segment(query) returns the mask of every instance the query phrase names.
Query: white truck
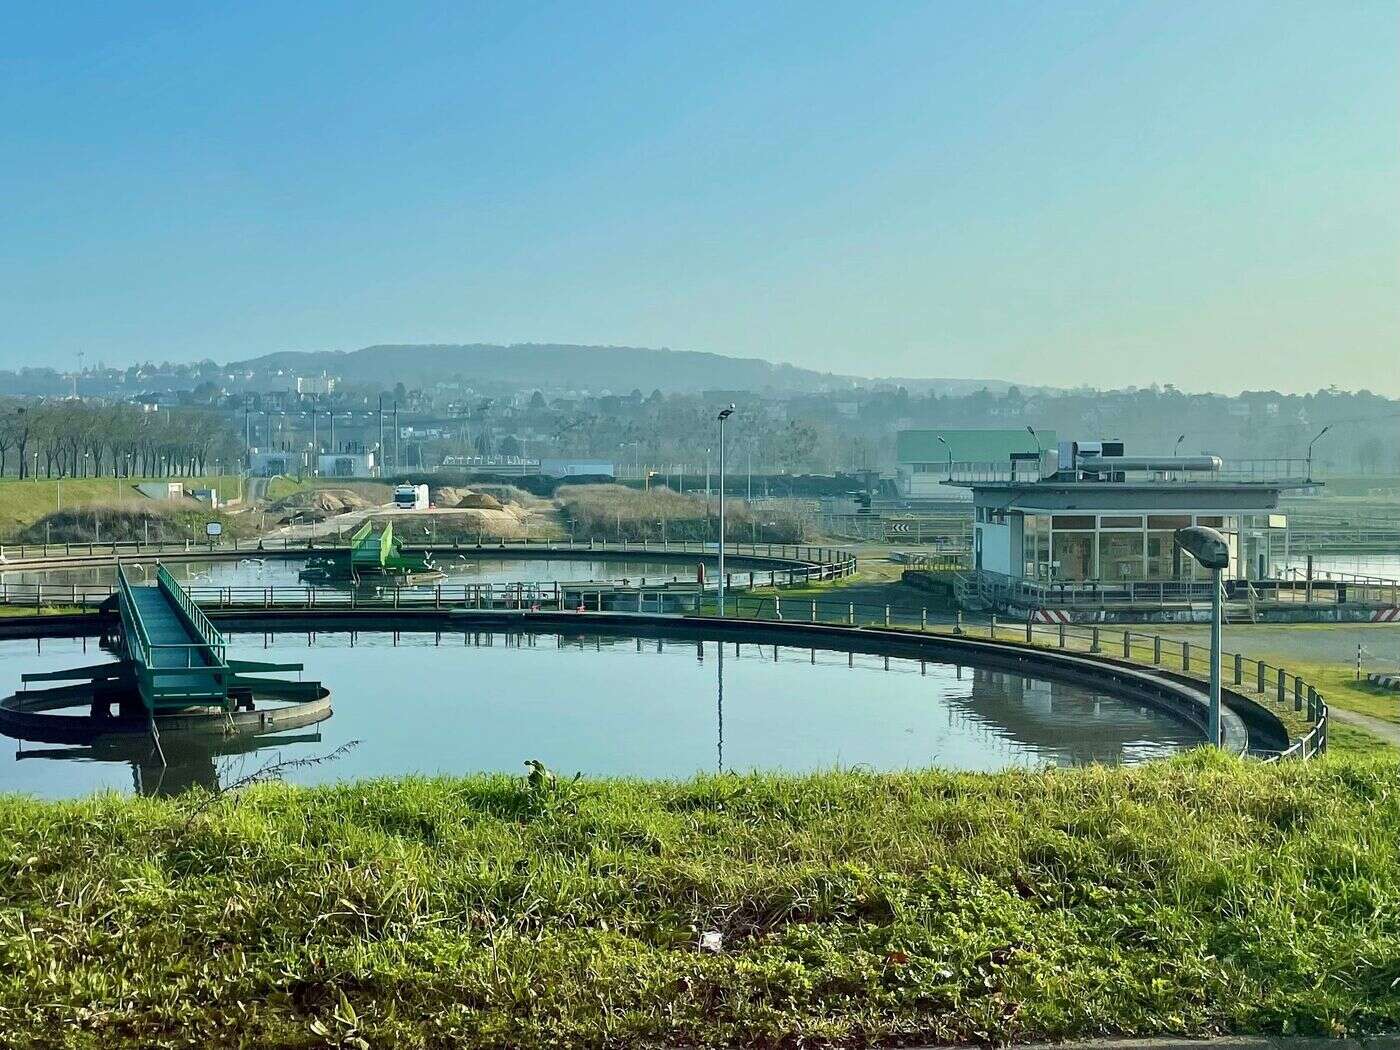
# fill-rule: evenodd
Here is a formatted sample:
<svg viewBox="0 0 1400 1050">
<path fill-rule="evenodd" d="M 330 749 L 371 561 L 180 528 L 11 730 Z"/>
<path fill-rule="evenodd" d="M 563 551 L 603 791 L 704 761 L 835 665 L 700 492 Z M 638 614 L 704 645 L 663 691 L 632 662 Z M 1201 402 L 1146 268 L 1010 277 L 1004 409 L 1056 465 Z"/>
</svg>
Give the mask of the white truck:
<svg viewBox="0 0 1400 1050">
<path fill-rule="evenodd" d="M 429 508 L 429 487 L 425 484 L 403 484 L 396 487 L 394 493 L 394 503 L 397 508 L 409 510 L 425 510 Z"/>
</svg>

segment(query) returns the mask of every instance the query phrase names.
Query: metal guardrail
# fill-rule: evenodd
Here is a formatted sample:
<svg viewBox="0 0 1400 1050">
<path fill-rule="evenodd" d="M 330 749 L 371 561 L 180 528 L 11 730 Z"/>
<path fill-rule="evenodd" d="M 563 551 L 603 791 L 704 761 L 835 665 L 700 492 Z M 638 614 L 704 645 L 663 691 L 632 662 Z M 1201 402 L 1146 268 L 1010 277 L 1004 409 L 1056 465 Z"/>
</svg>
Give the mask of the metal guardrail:
<svg viewBox="0 0 1400 1050">
<path fill-rule="evenodd" d="M 1212 599 L 1210 580 L 1134 581 L 1041 581 L 1017 578 L 985 570 L 961 573 L 956 584 L 960 600 L 973 599 L 994 607 L 1073 609 L 1105 609 L 1130 606 L 1209 605 Z M 1247 603 L 1252 610 L 1324 601 L 1340 604 L 1349 602 L 1400 608 L 1400 580 L 1317 569 L 1310 581 L 1299 569 L 1290 569 L 1278 580 L 1226 581 L 1231 600 Z"/>
<path fill-rule="evenodd" d="M 0 570 L 19 568 L 19 563 L 78 558 L 158 558 L 164 554 L 215 555 L 274 553 L 319 553 L 347 549 L 346 543 L 329 536 L 321 538 L 273 541 L 223 540 L 215 542 L 149 543 L 139 542 L 0 545 Z M 712 541 L 628 542 L 624 541 L 531 539 L 527 537 L 508 540 L 484 539 L 477 542 L 404 543 L 406 550 L 460 553 L 474 551 L 575 552 L 718 555 L 718 545 Z M 848 563 L 854 568 L 855 554 L 842 548 L 828 545 L 749 542 L 726 542 L 725 556 L 772 559 L 819 564 Z"/>
<path fill-rule="evenodd" d="M 1100 656 L 1208 680 L 1209 651 L 1207 646 L 1129 629 L 1111 630 L 1096 626 L 1010 622 L 993 615 L 979 621 L 959 614 L 954 622 L 930 622 L 927 609 L 821 600 L 736 595 L 729 606 L 731 618 L 887 627 L 987 638 Z M 1288 670 L 1236 653 L 1222 653 L 1222 684 L 1275 710 L 1284 722 L 1305 725 L 1299 734 L 1290 733 L 1290 747 L 1270 759 L 1304 759 L 1326 752 L 1328 708 L 1323 695 L 1312 685 Z"/>
<path fill-rule="evenodd" d="M 931 621 L 928 609 L 824 599 L 799 598 L 777 594 L 763 596 L 731 591 L 727 604 L 729 618 L 888 627 L 1011 641 L 1117 659 L 1205 679 L 1210 654 L 1205 646 L 1126 628 L 1120 631 L 1097 626 L 1011 622 L 993 615 L 980 619 L 958 614 L 956 621 Z M 603 610 L 607 601 L 623 600 L 610 608 L 653 612 L 662 608 L 671 586 L 624 589 L 603 587 L 583 580 L 541 584 L 469 584 L 385 589 L 369 593 L 310 587 L 207 587 L 190 589 L 190 598 L 202 609 L 298 609 L 448 610 L 453 608 L 582 611 Z M 1306 726 L 1278 758 L 1307 758 L 1326 751 L 1328 710 L 1324 697 L 1313 685 L 1283 668 L 1236 653 L 1222 654 L 1222 675 L 1226 685 L 1278 711 L 1283 719 Z M 111 588 L 75 588 L 69 597 L 94 606 L 110 597 Z M 683 585 L 698 607 L 711 601 L 692 585 Z"/>
<path fill-rule="evenodd" d="M 218 607 L 372 607 L 377 603 L 388 608 L 466 604 L 482 608 L 517 608 L 521 584 L 406 584 L 389 581 L 377 586 L 348 587 L 276 586 L 253 585 L 185 588 L 161 564 L 157 568 L 157 580 L 164 578 L 180 603 L 188 589 L 197 604 Z M 801 563 L 789 568 L 727 571 L 726 589 L 736 592 L 763 587 L 781 588 L 843 579 L 856 571 L 855 555 L 838 548 L 798 545 L 726 544 L 726 555 Z M 611 601 L 644 593 L 649 601 L 680 592 L 698 594 L 716 589 L 717 577 L 707 576 L 705 584 L 662 574 L 655 577 L 638 577 L 635 585 L 629 580 L 564 580 L 524 584 L 532 600 L 557 605 L 560 595 L 576 595 L 582 592 L 608 596 Z M 32 607 L 41 611 L 46 605 L 85 608 L 99 606 L 119 590 L 116 585 L 24 584 L 0 580 L 0 605 Z M 550 546 L 550 550 L 629 552 L 635 545 L 599 545 Z M 718 554 L 713 544 L 686 543 L 669 546 L 663 553 Z M 476 548 L 440 548 L 448 552 L 469 553 Z M 182 605 L 192 620 L 197 620 L 194 612 Z"/>
<path fill-rule="evenodd" d="M 1331 570 L 1315 570 L 1310 578 L 1303 569 L 1294 567 L 1286 570 L 1283 579 L 1274 583 L 1272 589 L 1277 592 L 1281 601 L 1288 595 L 1287 600 L 1313 602 L 1321 595 L 1329 595 L 1336 604 L 1355 602 L 1400 608 L 1400 580 L 1384 577 Z"/>
<path fill-rule="evenodd" d="M 117 567 L 116 593 L 122 628 L 142 699 L 148 710 L 153 711 L 164 702 L 222 696 L 228 671 L 223 640 L 202 611 L 193 606 L 187 595 L 180 600 L 181 589 L 171 581 L 158 581 L 157 587 L 184 610 L 194 607 L 193 623 L 204 623 L 219 641 L 214 645 L 202 637 L 196 642 L 155 642 L 151 639 L 143 617 L 133 597 L 133 587 L 120 563 Z"/>
<path fill-rule="evenodd" d="M 164 565 L 158 565 L 156 577 L 157 585 L 175 604 L 190 621 L 198 635 L 209 648 L 212 654 L 221 662 L 225 662 L 226 644 L 222 634 L 214 626 L 197 602 L 190 594 L 173 576 Z"/>
</svg>

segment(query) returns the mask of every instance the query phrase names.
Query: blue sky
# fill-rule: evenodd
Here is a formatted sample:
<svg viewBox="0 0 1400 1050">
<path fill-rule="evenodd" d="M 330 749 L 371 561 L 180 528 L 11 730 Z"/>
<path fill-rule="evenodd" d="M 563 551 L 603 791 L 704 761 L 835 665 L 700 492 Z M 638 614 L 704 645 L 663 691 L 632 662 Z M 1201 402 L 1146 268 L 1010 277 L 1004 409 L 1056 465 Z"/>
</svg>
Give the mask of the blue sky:
<svg viewBox="0 0 1400 1050">
<path fill-rule="evenodd" d="M 983 377 L 1063 384 L 1173 383 L 1191 389 L 1358 387 L 1400 393 L 1400 4 L 1382 2 L 775 4 L 18 4 L 0 3 L 0 366 L 153 359 L 234 358 L 283 349 L 348 349 L 379 342 L 568 342 L 666 346 L 763 357 L 856 374 Z"/>
</svg>

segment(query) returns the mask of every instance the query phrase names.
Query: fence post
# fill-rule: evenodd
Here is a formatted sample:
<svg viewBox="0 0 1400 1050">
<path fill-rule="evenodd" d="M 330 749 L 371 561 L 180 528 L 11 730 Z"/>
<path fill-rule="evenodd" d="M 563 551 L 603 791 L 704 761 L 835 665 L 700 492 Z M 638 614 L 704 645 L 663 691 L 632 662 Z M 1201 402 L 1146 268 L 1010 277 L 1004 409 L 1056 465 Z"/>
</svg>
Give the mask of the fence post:
<svg viewBox="0 0 1400 1050">
<path fill-rule="evenodd" d="M 1256 661 L 1257 667 L 1257 687 L 1256 691 L 1262 696 L 1265 692 L 1265 687 L 1266 665 L 1263 661 Z"/>
<path fill-rule="evenodd" d="M 811 610 L 810 614 L 811 622 L 817 622 L 817 602 L 814 598 L 809 605 Z"/>
<path fill-rule="evenodd" d="M 1090 654 L 1098 654 L 1102 652 L 1100 640 L 1100 628 L 1096 625 L 1092 628 L 1091 639 L 1091 643 Z"/>
<path fill-rule="evenodd" d="M 920 627 L 921 631 L 926 630 L 928 625 L 927 618 L 927 608 L 921 608 L 921 616 Z"/>
<path fill-rule="evenodd" d="M 1025 638 L 1026 644 L 1033 644 L 1033 628 L 1034 620 L 1029 614 L 1025 626 Z"/>
<path fill-rule="evenodd" d="M 1182 641 L 1182 670 L 1189 673 L 1190 667 L 1190 643 Z"/>
<path fill-rule="evenodd" d="M 884 606 L 884 626 L 889 628 L 891 621 L 891 610 L 889 605 Z"/>
<path fill-rule="evenodd" d="M 1154 665 L 1160 665 L 1162 657 L 1162 639 L 1160 635 L 1155 635 L 1153 647 L 1153 661 Z"/>
<path fill-rule="evenodd" d="M 780 595 L 775 595 L 774 598 L 775 614 L 775 618 L 780 621 L 783 619 L 781 607 L 781 599 Z"/>
<path fill-rule="evenodd" d="M 1277 671 L 1277 702 L 1281 704 L 1285 702 L 1286 687 L 1285 676 L 1285 671 L 1281 666 Z"/>
<path fill-rule="evenodd" d="M 1130 631 L 1125 630 L 1123 636 L 1123 658 L 1126 660 L 1131 658 L 1131 636 Z"/>
<path fill-rule="evenodd" d="M 854 613 L 854 602 L 848 604 L 848 608 L 847 623 L 850 625 L 854 625 L 855 620 Z"/>
<path fill-rule="evenodd" d="M 1065 624 L 1062 620 L 1058 625 L 1058 647 L 1063 650 L 1066 646 L 1066 637 L 1067 633 Z"/>
<path fill-rule="evenodd" d="M 1295 711 L 1301 711 L 1303 707 L 1303 683 L 1295 675 L 1294 682 L 1294 707 Z"/>
<path fill-rule="evenodd" d="M 998 624 L 996 613 L 992 613 L 990 619 L 990 623 L 989 628 L 991 639 L 996 639 L 996 632 Z"/>
<path fill-rule="evenodd" d="M 963 635 L 963 617 L 962 610 L 956 610 L 956 620 L 953 631 L 955 635 Z"/>
<path fill-rule="evenodd" d="M 1243 656 L 1237 652 L 1234 656 L 1234 685 L 1242 685 L 1243 675 Z"/>
</svg>

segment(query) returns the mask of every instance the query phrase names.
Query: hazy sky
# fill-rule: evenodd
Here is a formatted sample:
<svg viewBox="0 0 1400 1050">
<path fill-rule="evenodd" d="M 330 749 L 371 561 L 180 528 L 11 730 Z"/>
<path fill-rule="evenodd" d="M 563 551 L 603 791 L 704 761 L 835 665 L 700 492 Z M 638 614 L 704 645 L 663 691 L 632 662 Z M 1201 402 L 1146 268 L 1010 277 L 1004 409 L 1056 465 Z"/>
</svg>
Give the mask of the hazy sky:
<svg viewBox="0 0 1400 1050">
<path fill-rule="evenodd" d="M 281 349 L 347 349 L 378 342 L 546 341 L 667 346 L 764 357 L 857 374 L 988 377 L 1060 384 L 1174 383 L 1191 389 L 1358 387 L 1400 393 L 1400 3 L 1343 0 L 997 4 L 651 3 L 109 3 L 0 5 L 0 364 L 72 365 L 80 348 L 94 361 L 246 356 Z"/>
</svg>

